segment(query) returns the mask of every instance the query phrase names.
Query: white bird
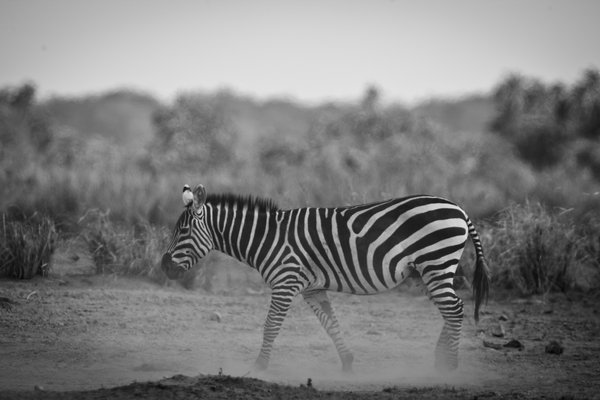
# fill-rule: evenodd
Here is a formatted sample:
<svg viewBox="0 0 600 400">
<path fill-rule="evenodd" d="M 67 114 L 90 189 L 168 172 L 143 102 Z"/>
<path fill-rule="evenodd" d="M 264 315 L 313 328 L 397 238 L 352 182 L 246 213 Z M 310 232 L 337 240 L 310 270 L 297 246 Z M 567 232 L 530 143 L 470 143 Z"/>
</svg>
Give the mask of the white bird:
<svg viewBox="0 0 600 400">
<path fill-rule="evenodd" d="M 182 199 L 185 207 L 186 206 L 187 207 L 193 203 L 193 194 L 189 185 L 185 184 L 183 188 Z"/>
</svg>

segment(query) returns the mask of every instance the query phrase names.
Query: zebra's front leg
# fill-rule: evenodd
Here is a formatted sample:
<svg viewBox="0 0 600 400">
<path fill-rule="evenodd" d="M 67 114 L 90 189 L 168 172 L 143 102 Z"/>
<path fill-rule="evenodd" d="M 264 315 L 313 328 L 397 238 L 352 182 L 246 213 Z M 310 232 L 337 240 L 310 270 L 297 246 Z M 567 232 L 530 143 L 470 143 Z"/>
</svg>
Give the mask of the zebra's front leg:
<svg viewBox="0 0 600 400">
<path fill-rule="evenodd" d="M 296 292 L 291 291 L 288 289 L 278 289 L 274 288 L 271 297 L 270 305 L 264 327 L 262 346 L 258 357 L 255 363 L 255 369 L 260 370 L 265 370 L 268 365 L 272 349 L 273 343 L 279 332 L 291 305 L 292 301 L 296 294 Z"/>
<path fill-rule="evenodd" d="M 304 299 L 311 308 L 319 320 L 321 324 L 333 342 L 335 346 L 342 363 L 342 370 L 345 372 L 352 372 L 352 363 L 354 358 L 352 353 L 346 346 L 341 336 L 339 325 L 326 292 L 324 291 L 316 291 L 303 294 Z"/>
</svg>

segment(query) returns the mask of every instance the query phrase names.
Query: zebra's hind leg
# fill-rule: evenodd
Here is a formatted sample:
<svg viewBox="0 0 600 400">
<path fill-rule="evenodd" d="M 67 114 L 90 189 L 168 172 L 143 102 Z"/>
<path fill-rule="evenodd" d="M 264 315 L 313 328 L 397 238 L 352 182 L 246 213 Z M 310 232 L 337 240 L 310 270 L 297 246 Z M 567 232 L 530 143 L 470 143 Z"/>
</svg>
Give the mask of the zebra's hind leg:
<svg viewBox="0 0 600 400">
<path fill-rule="evenodd" d="M 439 309 L 444 320 L 444 324 L 437 343 L 435 351 L 435 368 L 442 371 L 447 371 L 456 369 L 458 365 L 458 351 L 463 318 L 463 302 L 455 292 L 453 282 L 455 270 L 459 260 L 451 260 L 439 265 L 430 265 L 420 270 L 430 298 Z"/>
<path fill-rule="evenodd" d="M 444 371 L 455 370 L 458 366 L 458 350 L 462 325 L 463 313 L 463 301 L 455 294 L 442 302 L 434 301 L 440 310 L 445 321 L 439 338 L 436 346 L 435 355 L 435 365 L 438 370 Z"/>
<path fill-rule="evenodd" d="M 342 363 L 342 370 L 345 372 L 352 372 L 352 364 L 354 357 L 351 351 L 346 346 L 342 338 L 338 322 L 333 310 L 329 299 L 325 290 L 322 291 L 315 291 L 303 294 L 304 299 L 311 308 L 319 320 L 321 324 L 333 342 L 335 346 Z"/>
</svg>

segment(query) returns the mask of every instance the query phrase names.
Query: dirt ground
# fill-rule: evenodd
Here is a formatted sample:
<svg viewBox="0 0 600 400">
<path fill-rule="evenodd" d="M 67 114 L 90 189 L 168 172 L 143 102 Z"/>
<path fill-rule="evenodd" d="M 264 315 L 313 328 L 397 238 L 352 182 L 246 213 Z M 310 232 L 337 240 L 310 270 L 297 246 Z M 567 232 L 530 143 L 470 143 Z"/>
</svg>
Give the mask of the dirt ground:
<svg viewBox="0 0 600 400">
<path fill-rule="evenodd" d="M 468 292 L 460 293 L 465 300 L 467 314 L 460 349 L 460 365 L 458 371 L 443 375 L 433 369 L 433 349 L 443 322 L 438 311 L 425 296 L 397 291 L 375 296 L 354 296 L 332 293 L 331 297 L 347 343 L 355 353 L 354 374 L 343 375 L 335 349 L 307 305 L 297 299 L 276 341 L 268 371 L 259 373 L 249 372 L 262 340 L 262 327 L 268 306 L 268 293 L 255 291 L 211 294 L 174 285 L 161 287 L 151 283 L 112 277 L 78 275 L 35 279 L 31 281 L 0 280 L 0 297 L 11 299 L 15 304 L 0 308 L 0 399 L 29 398 L 78 398 L 87 399 L 132 398 L 397 398 L 443 399 L 454 398 L 600 398 L 600 303 L 598 295 L 553 295 L 546 298 L 518 299 L 497 294 L 489 303 L 477 328 L 472 319 L 472 304 Z M 546 345 L 557 340 L 565 350 L 562 354 L 546 353 Z M 495 349 L 483 345 L 504 345 L 512 339 L 519 340 L 523 348 L 502 347 Z"/>
</svg>

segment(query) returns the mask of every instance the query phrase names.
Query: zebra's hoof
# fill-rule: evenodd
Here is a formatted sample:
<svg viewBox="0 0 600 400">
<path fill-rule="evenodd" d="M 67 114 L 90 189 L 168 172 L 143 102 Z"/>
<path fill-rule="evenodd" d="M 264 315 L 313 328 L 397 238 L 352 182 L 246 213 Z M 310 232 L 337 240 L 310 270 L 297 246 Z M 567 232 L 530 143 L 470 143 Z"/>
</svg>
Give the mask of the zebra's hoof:
<svg viewBox="0 0 600 400">
<path fill-rule="evenodd" d="M 342 372 L 350 374 L 353 373 L 352 365 L 353 361 L 354 358 L 352 354 L 346 354 L 342 359 Z"/>
<path fill-rule="evenodd" d="M 253 369 L 256 371 L 263 371 L 267 369 L 268 365 L 268 361 L 261 358 L 260 358 L 255 361 Z"/>
<path fill-rule="evenodd" d="M 453 357 L 436 357 L 435 363 L 435 367 L 438 372 L 445 373 L 450 372 L 456 370 L 458 366 L 458 362 L 457 358 Z"/>
</svg>

